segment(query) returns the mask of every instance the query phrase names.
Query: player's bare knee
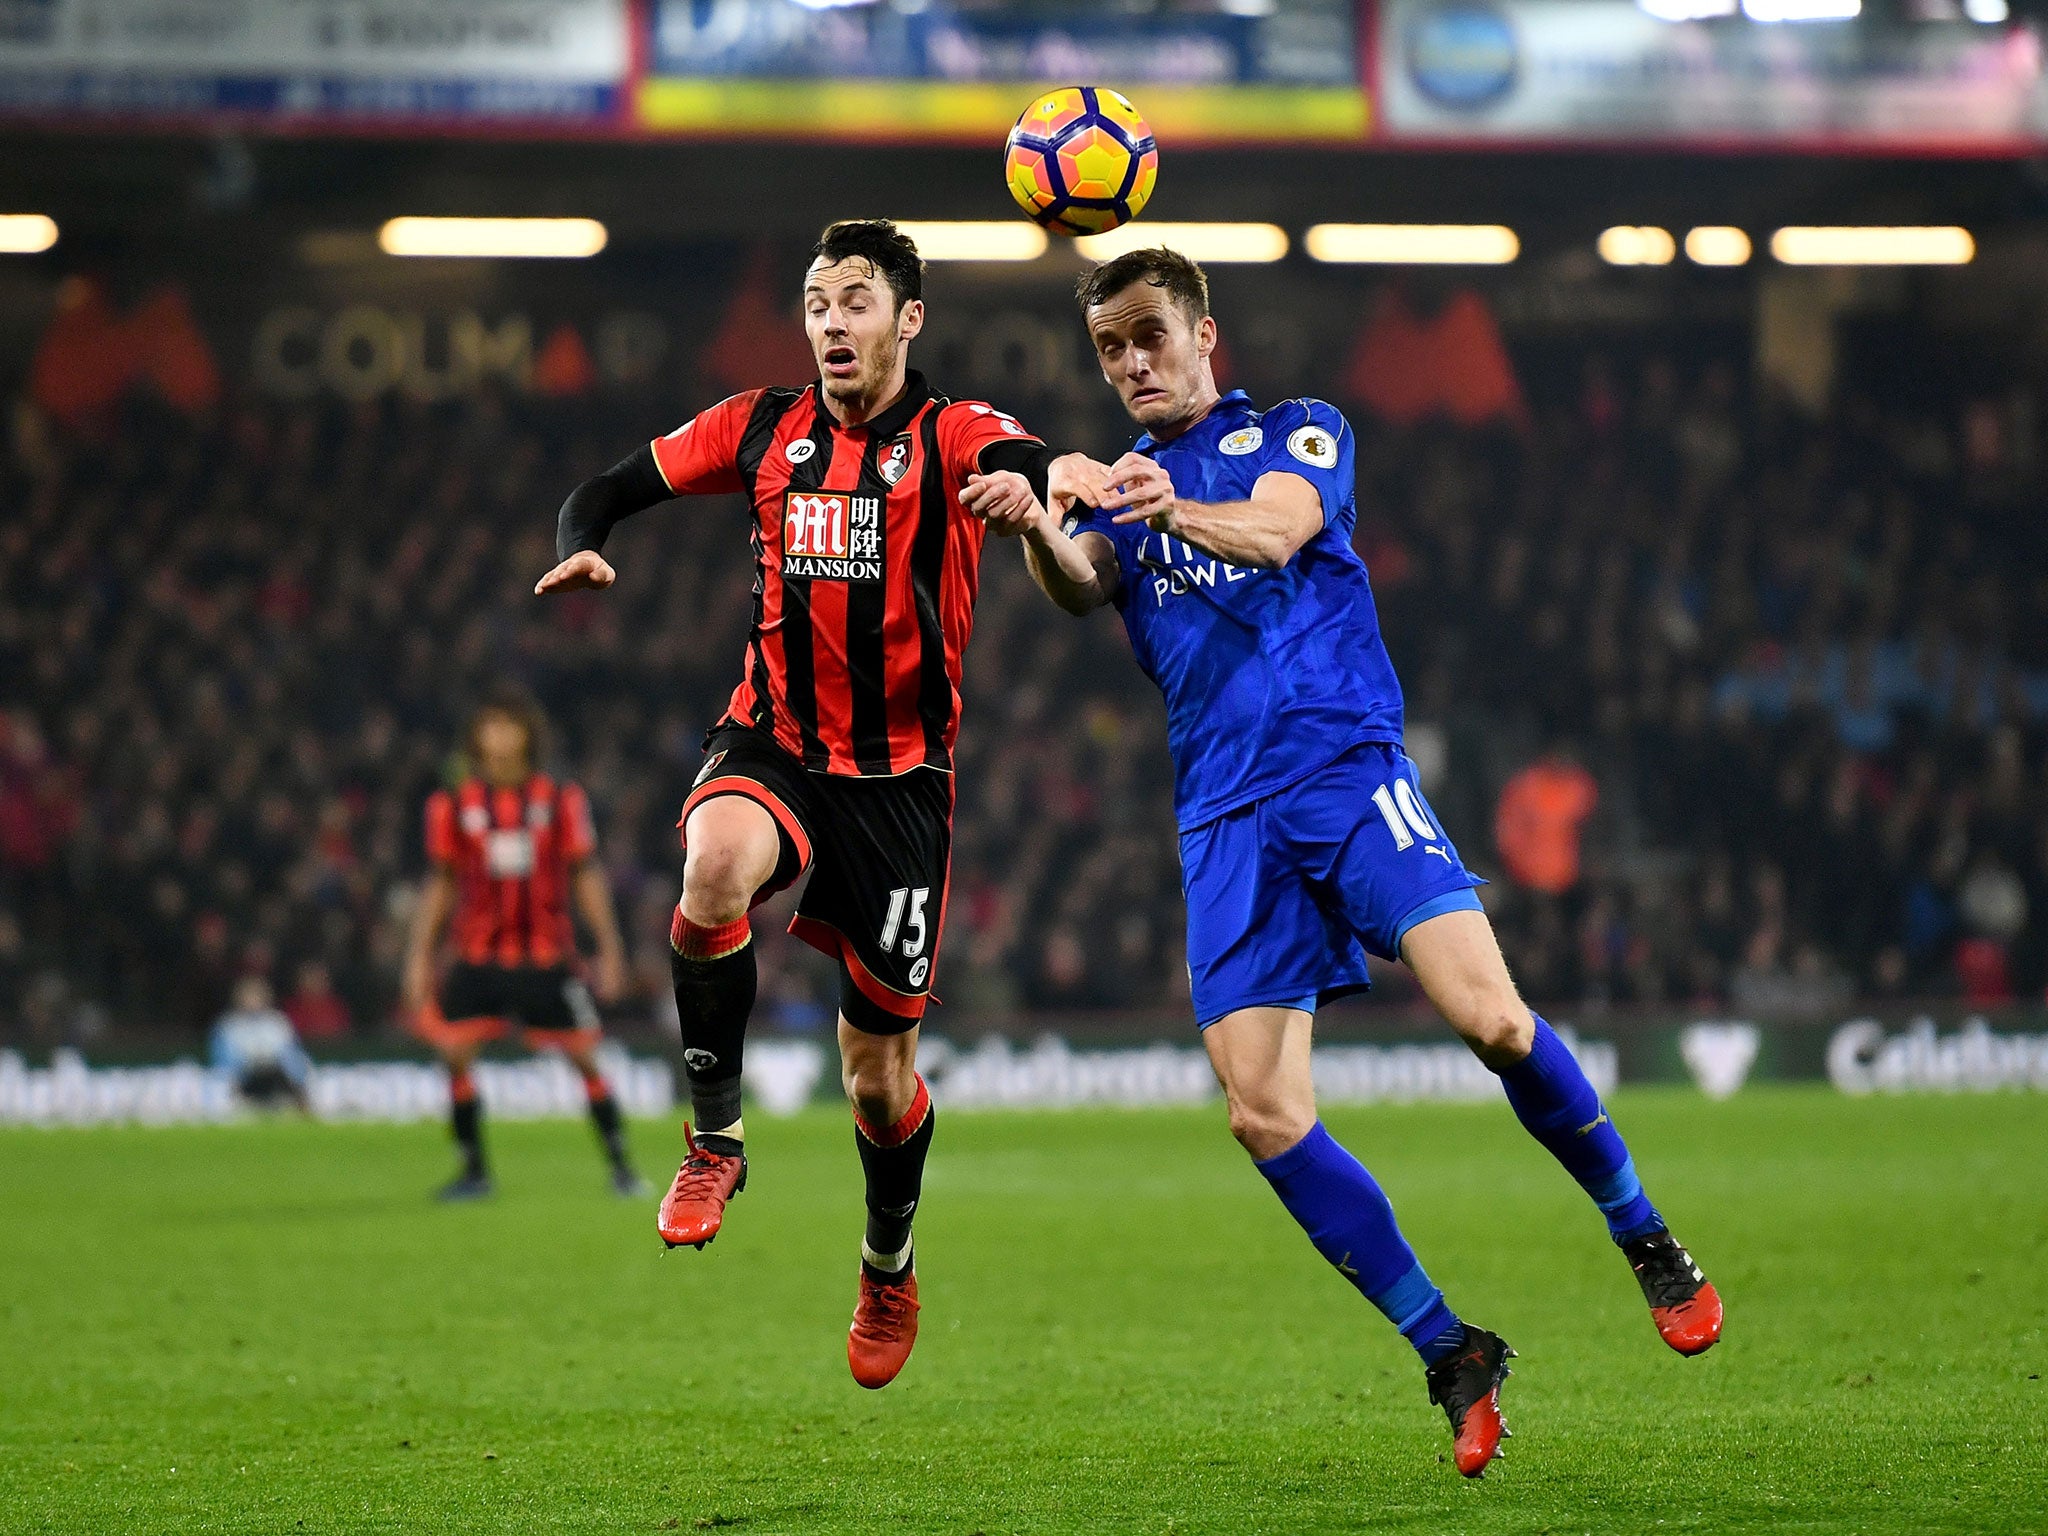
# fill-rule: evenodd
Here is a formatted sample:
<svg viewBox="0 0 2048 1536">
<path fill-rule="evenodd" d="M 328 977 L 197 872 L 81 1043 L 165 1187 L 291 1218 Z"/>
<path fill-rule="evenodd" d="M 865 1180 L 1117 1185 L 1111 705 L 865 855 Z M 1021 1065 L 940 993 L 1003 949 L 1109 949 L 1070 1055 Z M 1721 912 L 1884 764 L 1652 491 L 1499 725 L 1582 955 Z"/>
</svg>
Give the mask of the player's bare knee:
<svg viewBox="0 0 2048 1536">
<path fill-rule="evenodd" d="M 746 849 L 711 842 L 700 847 L 692 847 L 686 858 L 682 904 L 685 917 L 696 925 L 708 927 L 732 923 L 745 916 L 759 884 Z"/>
<path fill-rule="evenodd" d="M 1534 1021 L 1530 1010 L 1516 998 L 1491 999 L 1464 1012 L 1464 1017 L 1452 1021 L 1471 1050 L 1489 1068 L 1498 1071 L 1514 1065 L 1528 1056 L 1534 1041 Z"/>
<path fill-rule="evenodd" d="M 1232 1097 L 1229 1102 L 1229 1121 L 1231 1134 L 1255 1160 L 1263 1161 L 1280 1154 L 1300 1141 L 1314 1125 L 1314 1111 L 1274 1101 Z"/>
<path fill-rule="evenodd" d="M 914 1064 L 878 1056 L 872 1059 L 848 1060 L 842 1066 L 842 1080 L 847 1097 L 861 1119 L 871 1125 L 890 1125 L 900 1118 L 915 1097 L 916 1087 Z"/>
</svg>

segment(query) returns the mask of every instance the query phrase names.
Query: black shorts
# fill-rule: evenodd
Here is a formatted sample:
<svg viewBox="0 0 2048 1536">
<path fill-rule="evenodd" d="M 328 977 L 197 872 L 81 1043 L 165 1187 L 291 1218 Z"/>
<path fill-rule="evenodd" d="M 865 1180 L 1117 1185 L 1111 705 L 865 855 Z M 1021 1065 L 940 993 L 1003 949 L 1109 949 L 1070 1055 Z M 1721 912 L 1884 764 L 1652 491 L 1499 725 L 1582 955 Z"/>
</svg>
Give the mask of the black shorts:
<svg viewBox="0 0 2048 1536">
<path fill-rule="evenodd" d="M 501 967 L 458 963 L 449 970 L 439 996 L 440 1015 L 450 1024 L 488 1018 L 551 1034 L 598 1029 L 601 1019 L 587 986 L 568 968 Z"/>
<path fill-rule="evenodd" d="M 842 1011 L 855 1026 L 872 1033 L 901 1033 L 917 1025 L 926 1008 L 939 946 L 949 876 L 953 799 L 951 775 L 925 767 L 892 777 L 854 777 L 813 773 L 765 734 L 747 726 L 727 725 L 714 729 L 706 739 L 706 762 L 683 809 L 683 827 L 698 804 L 723 795 L 748 797 L 768 810 L 781 832 L 782 853 L 775 873 L 756 895 L 756 905 L 812 871 L 789 931 L 842 964 Z"/>
</svg>

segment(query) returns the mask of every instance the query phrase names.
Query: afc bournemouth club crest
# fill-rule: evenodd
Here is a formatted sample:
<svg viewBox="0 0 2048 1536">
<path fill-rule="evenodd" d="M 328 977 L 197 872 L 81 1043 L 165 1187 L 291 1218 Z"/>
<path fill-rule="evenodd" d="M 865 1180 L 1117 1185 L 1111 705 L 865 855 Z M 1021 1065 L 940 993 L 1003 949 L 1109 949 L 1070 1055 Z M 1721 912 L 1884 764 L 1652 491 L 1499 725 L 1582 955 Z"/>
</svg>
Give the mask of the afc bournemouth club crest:
<svg viewBox="0 0 2048 1536">
<path fill-rule="evenodd" d="M 899 483 L 909 468 L 911 445 L 908 434 L 897 438 L 891 443 L 880 461 L 879 470 L 882 479 L 892 488 Z"/>
</svg>

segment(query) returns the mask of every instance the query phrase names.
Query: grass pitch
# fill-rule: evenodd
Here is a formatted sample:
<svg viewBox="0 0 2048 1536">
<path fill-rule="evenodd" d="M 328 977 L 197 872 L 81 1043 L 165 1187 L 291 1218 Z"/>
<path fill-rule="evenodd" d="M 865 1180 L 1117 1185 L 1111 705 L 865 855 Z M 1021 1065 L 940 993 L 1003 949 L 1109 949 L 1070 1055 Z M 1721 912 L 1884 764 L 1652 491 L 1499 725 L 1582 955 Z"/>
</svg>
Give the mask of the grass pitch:
<svg viewBox="0 0 2048 1536">
<path fill-rule="evenodd" d="M 754 1123 L 754 1180 L 710 1250 L 664 1254 L 652 1231 L 652 1204 L 611 1198 L 584 1126 L 493 1126 L 499 1199 L 445 1210 L 425 1198 L 452 1160 L 439 1130 L 277 1124 L 189 1130 L 0 1133 L 0 1532 L 227 1531 L 1249 1532 L 2048 1531 L 2048 1236 L 2048 1096 L 1847 1101 L 1824 1090 L 1760 1090 L 1717 1106 L 1680 1092 L 1624 1092 L 1613 1107 L 1657 1199 L 1728 1299 L 1728 1338 L 1705 1358 L 1684 1362 L 1656 1341 L 1631 1277 L 1580 1194 L 1498 1105 L 1338 1110 L 1330 1125 L 1375 1168 L 1452 1305 L 1506 1334 L 1523 1354 L 1507 1393 L 1512 1458 L 1472 1485 L 1443 1462 L 1449 1438 L 1407 1347 L 1316 1256 L 1224 1133 L 1221 1112 L 943 1114 L 919 1227 L 924 1333 L 904 1377 L 879 1395 L 854 1387 L 843 1363 L 859 1230 L 858 1165 L 843 1113 Z M 675 1126 L 638 1125 L 636 1151 L 652 1180 L 679 1152 Z"/>
</svg>

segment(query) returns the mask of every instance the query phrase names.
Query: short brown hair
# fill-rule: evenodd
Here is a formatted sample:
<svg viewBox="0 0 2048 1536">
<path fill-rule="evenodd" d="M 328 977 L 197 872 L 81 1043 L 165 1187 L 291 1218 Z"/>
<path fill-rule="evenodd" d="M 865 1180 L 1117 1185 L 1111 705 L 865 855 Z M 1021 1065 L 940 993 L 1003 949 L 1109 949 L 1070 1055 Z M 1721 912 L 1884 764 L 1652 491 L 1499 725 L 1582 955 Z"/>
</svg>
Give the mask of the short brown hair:
<svg viewBox="0 0 2048 1536">
<path fill-rule="evenodd" d="M 913 240 L 888 219 L 840 220 L 828 226 L 811 248 L 810 261 L 831 264 L 850 259 L 865 259 L 889 287 L 898 311 L 906 301 L 920 299 L 924 264 Z"/>
<path fill-rule="evenodd" d="M 1129 250 L 1083 275 L 1077 284 L 1076 296 L 1084 312 L 1102 304 L 1139 281 L 1160 289 L 1181 308 L 1193 324 L 1210 314 L 1208 282 L 1202 268 L 1195 261 L 1165 246 Z"/>
<path fill-rule="evenodd" d="M 464 746 L 474 766 L 481 761 L 479 742 L 481 725 L 486 717 L 496 715 L 511 719 L 520 725 L 526 733 L 528 765 L 537 769 L 546 752 L 548 727 L 545 713 L 533 695 L 515 684 L 494 688 L 478 706 L 470 718 L 464 734 Z"/>
</svg>

